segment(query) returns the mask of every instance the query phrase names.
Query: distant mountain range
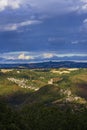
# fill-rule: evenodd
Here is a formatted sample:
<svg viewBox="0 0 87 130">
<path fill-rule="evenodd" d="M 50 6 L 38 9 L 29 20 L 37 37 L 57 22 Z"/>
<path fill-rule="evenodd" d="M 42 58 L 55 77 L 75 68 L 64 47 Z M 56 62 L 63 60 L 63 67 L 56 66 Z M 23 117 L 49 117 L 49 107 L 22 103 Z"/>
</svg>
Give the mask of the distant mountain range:
<svg viewBox="0 0 87 130">
<path fill-rule="evenodd" d="M 17 69 L 21 68 L 19 69 L 25 69 L 26 68 L 30 69 L 43 68 L 87 68 L 87 62 L 78 62 L 66 61 L 54 62 L 50 61 L 48 62 L 34 63 L 30 63 L 22 64 L 18 63 L 20 64 L 0 64 L 0 69 L 13 69 L 13 68 Z"/>
</svg>

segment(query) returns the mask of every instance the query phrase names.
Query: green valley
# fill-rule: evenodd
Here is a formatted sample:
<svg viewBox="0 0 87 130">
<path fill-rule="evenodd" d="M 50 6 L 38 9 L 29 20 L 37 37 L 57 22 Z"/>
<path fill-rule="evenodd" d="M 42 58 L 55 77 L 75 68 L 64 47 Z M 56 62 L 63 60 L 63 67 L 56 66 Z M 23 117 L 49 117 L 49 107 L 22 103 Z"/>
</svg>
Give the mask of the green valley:
<svg viewBox="0 0 87 130">
<path fill-rule="evenodd" d="M 83 69 L 79 68 L 60 68 L 58 69 L 1 69 L 0 72 L 0 130 L 83 130 L 81 129 L 86 130 L 87 128 L 87 75 L 87 69 L 85 68 Z"/>
</svg>

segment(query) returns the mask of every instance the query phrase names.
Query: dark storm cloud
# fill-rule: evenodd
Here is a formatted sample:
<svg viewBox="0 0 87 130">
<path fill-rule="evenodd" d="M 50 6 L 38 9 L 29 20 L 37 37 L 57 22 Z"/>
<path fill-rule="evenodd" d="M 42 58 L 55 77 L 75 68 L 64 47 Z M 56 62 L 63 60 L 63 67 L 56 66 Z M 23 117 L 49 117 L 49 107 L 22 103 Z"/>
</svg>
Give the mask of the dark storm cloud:
<svg viewBox="0 0 87 130">
<path fill-rule="evenodd" d="M 48 56 L 48 59 L 54 59 L 58 59 L 58 57 L 62 57 L 60 55 L 67 56 L 66 54 L 69 54 L 71 58 L 72 56 L 74 54 L 73 59 L 76 59 L 75 56 L 79 59 L 77 56 L 78 56 L 78 54 L 84 55 L 83 61 L 85 58 L 86 60 L 87 48 L 87 15 L 86 17 L 87 9 L 87 0 L 77 0 L 79 1 L 73 0 L 61 0 L 63 1 L 57 0 L 43 0 L 45 1 L 37 0 L 1 0 L 0 3 L 0 46 L 1 58 L 7 59 L 12 58 L 14 58 L 10 60 L 29 60 L 34 61 L 35 59 L 36 58 L 37 61 L 41 60 L 45 58 L 44 56 Z M 34 58 L 33 59 L 33 55 L 25 55 L 25 53 L 20 54 L 22 53 L 21 52 L 28 52 L 36 53 L 36 57 Z M 15 59 L 15 54 L 13 53 L 18 52 L 19 56 L 23 58 L 25 59 Z M 40 53 L 44 53 L 45 55 L 41 57 L 42 56 L 38 56 L 39 54 Z M 8 53 L 12 51 L 11 55 Z M 4 56 L 7 54 L 8 58 Z M 17 56 L 16 58 L 18 58 L 18 54 Z M 57 54 L 57 58 L 56 57 Z"/>
</svg>

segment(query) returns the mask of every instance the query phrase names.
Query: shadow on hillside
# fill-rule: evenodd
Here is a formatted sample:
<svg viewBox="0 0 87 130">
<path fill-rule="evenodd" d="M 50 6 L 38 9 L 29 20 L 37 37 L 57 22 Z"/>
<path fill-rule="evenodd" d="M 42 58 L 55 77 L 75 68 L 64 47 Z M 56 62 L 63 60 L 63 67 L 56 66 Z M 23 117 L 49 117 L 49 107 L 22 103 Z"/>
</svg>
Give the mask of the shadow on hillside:
<svg viewBox="0 0 87 130">
<path fill-rule="evenodd" d="M 55 100 L 59 98 L 60 98 L 59 88 L 55 86 L 51 85 L 47 85 L 41 88 L 37 91 L 33 92 L 26 92 L 26 93 L 22 91 L 13 92 L 12 94 L 6 96 L 4 95 L 5 96 L 0 96 L 0 102 L 3 102 L 9 104 L 13 106 L 16 106 L 24 104 L 30 104 L 37 103 L 46 102 L 50 102 Z"/>
<path fill-rule="evenodd" d="M 16 92 L 14 92 L 11 94 L 3 96 L 0 96 L 0 100 L 1 104 L 2 102 L 10 105 L 13 106 L 21 105 L 31 94 L 32 93 L 24 93 L 20 91 Z"/>
<path fill-rule="evenodd" d="M 86 99 L 87 101 L 87 83 L 79 83 L 81 84 L 77 84 L 77 89 L 78 89 L 76 94 L 81 97 Z"/>
<path fill-rule="evenodd" d="M 40 104 L 44 104 L 48 106 L 53 105 L 59 105 L 62 109 L 64 106 L 64 109 L 66 105 L 67 107 L 67 104 L 71 106 L 75 104 L 72 102 L 63 102 L 66 100 L 61 100 L 65 98 L 62 96 L 61 96 L 60 92 L 60 88 L 56 86 L 52 85 L 47 85 L 45 86 L 44 86 L 37 91 L 33 92 L 29 92 L 28 90 L 28 92 L 18 91 L 6 96 L 0 96 L 0 103 L 5 103 L 14 107 L 18 107 L 23 106 L 28 104 L 29 105 Z M 87 90 L 85 83 L 84 86 L 79 86 L 78 96 L 79 94 L 80 98 L 82 96 L 86 97 L 87 99 L 87 92 L 86 94 Z M 77 106 L 81 105 L 82 104 L 77 104 Z M 81 89 L 85 90 L 83 91 L 79 89 Z M 54 102 L 57 101 L 56 103 Z M 85 96 L 84 95 L 85 92 Z"/>
</svg>

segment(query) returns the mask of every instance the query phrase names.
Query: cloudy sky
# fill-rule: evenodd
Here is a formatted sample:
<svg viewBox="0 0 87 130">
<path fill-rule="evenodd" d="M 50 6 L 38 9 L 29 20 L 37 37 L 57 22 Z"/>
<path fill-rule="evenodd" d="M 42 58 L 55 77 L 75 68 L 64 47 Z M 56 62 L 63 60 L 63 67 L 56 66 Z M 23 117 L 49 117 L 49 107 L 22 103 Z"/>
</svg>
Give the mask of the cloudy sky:
<svg viewBox="0 0 87 130">
<path fill-rule="evenodd" d="M 87 61 L 87 0 L 43 0 L 45 1 L 37 0 L 0 0 L 0 63 L 4 63 L 31 62 L 35 62 L 53 60 L 59 60 L 57 61 L 64 60 Z"/>
</svg>

